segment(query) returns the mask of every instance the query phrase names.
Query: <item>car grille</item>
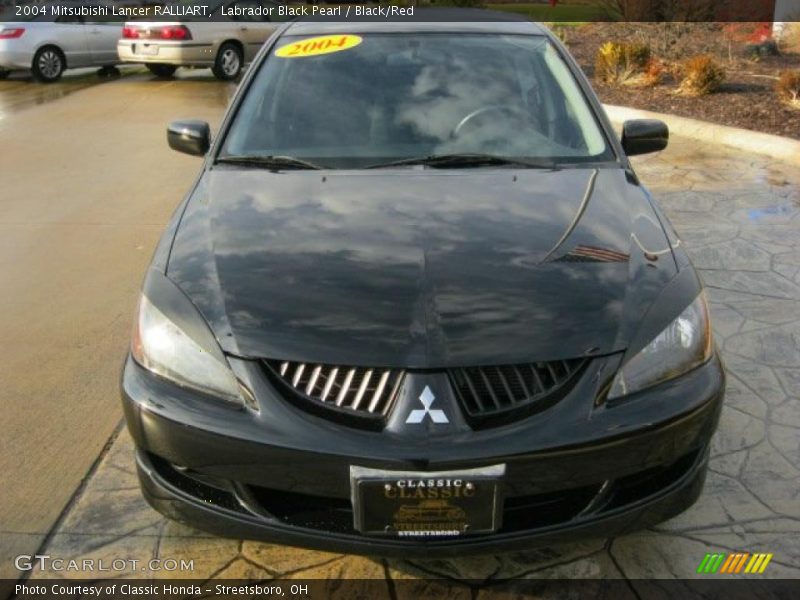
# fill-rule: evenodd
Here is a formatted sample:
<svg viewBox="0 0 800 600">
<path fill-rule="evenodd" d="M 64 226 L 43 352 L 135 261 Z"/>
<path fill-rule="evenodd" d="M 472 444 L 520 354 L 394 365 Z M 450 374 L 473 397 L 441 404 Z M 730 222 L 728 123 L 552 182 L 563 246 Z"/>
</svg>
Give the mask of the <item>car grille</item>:
<svg viewBox="0 0 800 600">
<path fill-rule="evenodd" d="M 474 424 L 490 425 L 494 421 L 520 416 L 522 412 L 529 414 L 547 408 L 564 396 L 577 379 L 578 374 L 586 363 L 586 358 L 500 366 L 472 367 L 453 369 L 448 371 L 451 384 L 463 410 Z"/>
<path fill-rule="evenodd" d="M 391 408 L 405 374 L 403 370 L 380 368 L 326 365 L 272 360 L 263 361 L 273 379 L 277 380 L 291 392 L 291 396 L 300 401 L 309 408 L 347 415 L 364 417 L 382 421 Z"/>
</svg>

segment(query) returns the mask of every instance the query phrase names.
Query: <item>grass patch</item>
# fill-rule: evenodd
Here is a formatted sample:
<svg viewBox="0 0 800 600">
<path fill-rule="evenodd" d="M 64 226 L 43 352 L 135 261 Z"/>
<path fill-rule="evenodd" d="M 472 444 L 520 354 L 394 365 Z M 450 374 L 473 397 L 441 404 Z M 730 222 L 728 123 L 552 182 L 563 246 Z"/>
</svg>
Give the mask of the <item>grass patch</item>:
<svg viewBox="0 0 800 600">
<path fill-rule="evenodd" d="M 586 5 L 559 4 L 553 8 L 549 4 L 531 3 L 516 3 L 502 4 L 488 3 L 484 5 L 488 9 L 518 14 L 534 21 L 557 22 L 563 26 L 577 26 L 593 20 L 603 20 L 607 14 L 601 7 Z"/>
</svg>

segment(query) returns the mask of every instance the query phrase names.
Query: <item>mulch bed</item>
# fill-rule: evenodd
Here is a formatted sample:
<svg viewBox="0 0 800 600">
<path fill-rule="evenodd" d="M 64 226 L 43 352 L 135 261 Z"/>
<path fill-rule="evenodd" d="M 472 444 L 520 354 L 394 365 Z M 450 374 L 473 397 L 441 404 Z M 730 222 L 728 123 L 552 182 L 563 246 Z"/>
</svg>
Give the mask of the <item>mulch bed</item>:
<svg viewBox="0 0 800 600">
<path fill-rule="evenodd" d="M 568 28 L 566 42 L 572 54 L 593 82 L 594 88 L 602 102 L 659 112 L 670 113 L 716 123 L 800 139 L 800 110 L 791 108 L 780 102 L 774 90 L 778 75 L 785 70 L 800 70 L 800 49 L 784 49 L 780 56 L 764 56 L 754 59 L 748 53 L 749 40 L 733 38 L 744 36 L 738 31 L 734 32 L 722 25 L 705 23 L 685 24 L 592 23 L 576 28 Z M 674 95 L 677 81 L 667 75 L 663 84 L 653 87 L 612 86 L 594 79 L 594 64 L 597 50 L 605 41 L 645 41 L 649 43 L 654 56 L 669 62 L 677 62 L 699 54 L 712 54 L 726 70 L 726 80 L 719 92 L 706 96 L 694 98 Z"/>
</svg>

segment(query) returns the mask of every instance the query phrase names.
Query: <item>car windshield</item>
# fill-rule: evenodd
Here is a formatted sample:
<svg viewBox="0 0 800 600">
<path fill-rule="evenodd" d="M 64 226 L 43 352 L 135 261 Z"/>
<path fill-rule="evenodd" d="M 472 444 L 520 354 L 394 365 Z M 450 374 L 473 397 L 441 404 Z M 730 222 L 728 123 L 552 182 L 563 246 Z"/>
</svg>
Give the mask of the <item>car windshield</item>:
<svg viewBox="0 0 800 600">
<path fill-rule="evenodd" d="M 556 48 L 544 36 L 481 34 L 400 34 L 382 33 L 315 38 L 286 36 L 278 42 L 257 73 L 230 128 L 219 157 L 223 159 L 239 156 L 298 158 L 323 168 L 361 168 L 430 157 L 479 156 L 501 157 L 541 165 L 543 160 L 565 164 L 614 160 L 614 156 L 595 117 L 573 75 Z"/>
</svg>

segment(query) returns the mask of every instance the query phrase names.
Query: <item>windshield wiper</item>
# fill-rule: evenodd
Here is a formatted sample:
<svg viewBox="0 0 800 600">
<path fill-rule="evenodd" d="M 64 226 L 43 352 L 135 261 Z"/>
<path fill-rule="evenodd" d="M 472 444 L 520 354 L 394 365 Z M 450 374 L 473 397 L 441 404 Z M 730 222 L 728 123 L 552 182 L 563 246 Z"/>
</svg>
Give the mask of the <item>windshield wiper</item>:
<svg viewBox="0 0 800 600">
<path fill-rule="evenodd" d="M 556 168 L 556 163 L 551 159 L 535 159 L 507 157 L 477 153 L 460 153 L 458 154 L 446 154 L 407 158 L 383 163 L 379 163 L 366 166 L 367 169 L 410 165 L 423 165 L 438 168 L 491 166 L 496 165 L 514 165 L 527 168 L 551 169 Z"/>
<path fill-rule="evenodd" d="M 319 170 L 323 167 L 302 159 L 290 156 L 276 155 L 234 155 L 218 157 L 216 163 L 241 165 L 265 168 L 266 169 L 310 169 Z"/>
</svg>

